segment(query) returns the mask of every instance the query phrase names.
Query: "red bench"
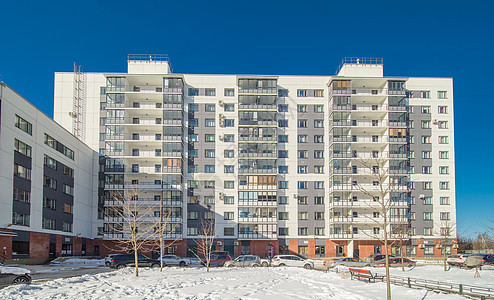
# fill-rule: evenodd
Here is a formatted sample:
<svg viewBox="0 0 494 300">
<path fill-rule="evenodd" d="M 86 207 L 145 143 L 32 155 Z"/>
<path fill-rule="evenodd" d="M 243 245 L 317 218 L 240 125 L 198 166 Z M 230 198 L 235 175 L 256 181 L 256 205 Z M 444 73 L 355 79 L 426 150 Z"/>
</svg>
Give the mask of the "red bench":
<svg viewBox="0 0 494 300">
<path fill-rule="evenodd" d="M 353 277 L 357 277 L 355 278 L 360 279 L 368 280 L 368 282 L 372 282 L 371 281 L 375 282 L 376 279 L 382 281 L 383 281 L 384 277 L 384 276 L 373 274 L 368 270 L 363 269 L 349 268 L 349 270 L 351 274 L 351 279 L 353 279 Z"/>
</svg>

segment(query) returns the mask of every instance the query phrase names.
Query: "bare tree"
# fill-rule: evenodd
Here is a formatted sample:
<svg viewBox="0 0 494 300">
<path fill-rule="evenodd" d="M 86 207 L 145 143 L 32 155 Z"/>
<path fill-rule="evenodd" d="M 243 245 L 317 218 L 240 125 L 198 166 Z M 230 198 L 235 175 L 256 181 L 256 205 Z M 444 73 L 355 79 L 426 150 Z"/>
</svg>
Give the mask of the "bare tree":
<svg viewBox="0 0 494 300">
<path fill-rule="evenodd" d="M 161 197 L 158 216 L 155 212 L 156 221 L 155 219 L 154 233 L 159 235 L 158 244 L 160 251 L 160 272 L 162 272 L 164 264 L 163 259 L 164 253 L 166 248 L 174 245 L 181 237 L 181 227 L 179 223 L 175 223 L 173 219 L 176 217 L 173 212 L 171 208 L 166 208 L 164 205 L 164 201 Z"/>
<path fill-rule="evenodd" d="M 372 180 L 372 185 L 366 184 L 356 183 L 356 188 L 361 192 L 371 198 L 373 201 L 378 203 L 377 207 L 373 207 L 374 209 L 382 218 L 381 222 L 376 221 L 383 230 L 382 240 L 384 245 L 386 279 L 387 295 L 387 299 L 390 300 L 391 298 L 390 276 L 389 269 L 389 258 L 388 247 L 393 243 L 390 243 L 390 232 L 388 232 L 391 217 L 390 213 L 392 208 L 394 205 L 391 194 L 396 189 L 396 178 L 390 174 L 389 159 L 382 154 L 379 156 L 367 159 L 361 158 L 357 161 L 363 166 L 364 171 Z"/>
<path fill-rule="evenodd" d="M 214 249 L 214 242 L 216 237 L 215 234 L 215 224 L 214 220 L 207 219 L 203 219 L 200 224 L 200 228 L 198 232 L 199 239 L 195 239 L 196 245 L 197 245 L 196 249 L 188 248 L 195 256 L 201 260 L 204 258 L 205 264 L 208 272 L 209 272 L 210 264 L 212 258 L 212 254 Z"/>
<path fill-rule="evenodd" d="M 143 251 L 150 251 L 153 247 L 154 242 L 153 237 L 155 220 L 154 219 L 153 212 L 156 205 L 150 205 L 144 201 L 138 199 L 140 194 L 142 194 L 142 190 L 137 189 L 132 185 L 125 185 L 126 187 L 122 190 L 112 192 L 106 202 L 105 215 L 106 227 L 105 234 L 116 242 L 114 245 L 117 251 L 133 251 L 135 262 L 135 276 L 139 276 L 138 269 L 138 252 Z"/>
<path fill-rule="evenodd" d="M 407 223 L 401 223 L 399 224 L 392 224 L 391 227 L 391 237 L 395 239 L 395 241 L 391 243 L 399 245 L 401 262 L 402 271 L 404 272 L 405 271 L 404 264 L 404 253 L 403 249 L 405 246 L 405 250 L 409 239 L 409 224 Z"/>
</svg>

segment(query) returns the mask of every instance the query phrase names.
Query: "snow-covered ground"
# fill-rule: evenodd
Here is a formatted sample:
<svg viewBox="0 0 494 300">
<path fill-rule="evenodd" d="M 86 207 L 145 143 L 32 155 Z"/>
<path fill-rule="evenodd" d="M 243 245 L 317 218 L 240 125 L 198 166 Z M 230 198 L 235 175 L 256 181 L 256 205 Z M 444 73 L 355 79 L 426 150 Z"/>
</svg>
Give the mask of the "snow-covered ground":
<svg viewBox="0 0 494 300">
<path fill-rule="evenodd" d="M 161 274 L 158 269 L 140 268 L 140 277 L 133 276 L 134 269 L 130 268 L 94 275 L 90 275 L 19 286 L 11 286 L 0 290 L 0 299 L 45 299 L 49 298 L 64 299 L 209 299 L 377 299 L 385 298 L 385 283 L 367 283 L 355 280 L 342 279 L 341 274 L 333 272 L 326 273 L 320 271 L 297 268 L 212 268 L 208 274 L 204 268 L 188 267 L 190 268 L 168 267 Z M 404 272 L 410 276 L 426 276 L 439 280 L 451 280 L 455 282 L 462 282 L 470 278 L 470 271 L 455 269 L 445 273 L 437 265 L 428 267 L 420 267 Z M 466 299 L 458 295 L 442 294 L 392 285 L 392 293 L 395 299 Z M 492 284 L 494 269 L 481 272 L 482 278 L 474 282 L 479 285 Z M 392 273 L 398 275 L 404 274 L 398 269 L 393 269 Z M 383 272 L 384 269 L 371 269 Z"/>
<path fill-rule="evenodd" d="M 104 259 L 95 259 L 75 258 L 71 258 L 67 259 L 56 259 L 50 262 L 50 264 L 61 265 L 104 265 L 105 262 Z"/>
</svg>

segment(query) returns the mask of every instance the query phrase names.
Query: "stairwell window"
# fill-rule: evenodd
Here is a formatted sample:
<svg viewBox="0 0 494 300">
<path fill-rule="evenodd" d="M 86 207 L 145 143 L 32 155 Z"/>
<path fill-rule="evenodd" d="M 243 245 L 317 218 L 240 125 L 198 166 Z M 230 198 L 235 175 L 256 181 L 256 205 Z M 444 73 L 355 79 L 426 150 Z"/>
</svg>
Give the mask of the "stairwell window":
<svg viewBox="0 0 494 300">
<path fill-rule="evenodd" d="M 307 97 L 307 90 L 305 89 L 298 89 L 297 92 L 297 97 Z"/>
</svg>

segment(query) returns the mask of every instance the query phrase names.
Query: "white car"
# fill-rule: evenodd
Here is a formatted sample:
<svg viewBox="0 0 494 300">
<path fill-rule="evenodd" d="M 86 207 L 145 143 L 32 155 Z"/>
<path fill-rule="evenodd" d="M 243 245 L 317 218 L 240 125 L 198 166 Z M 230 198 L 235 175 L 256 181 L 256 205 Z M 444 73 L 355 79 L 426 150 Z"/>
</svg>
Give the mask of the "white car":
<svg viewBox="0 0 494 300">
<path fill-rule="evenodd" d="M 299 267 L 303 267 L 306 269 L 313 269 L 314 267 L 314 262 L 295 255 L 278 255 L 273 257 L 272 262 L 272 266 L 276 267 L 281 266 L 279 267 L 286 266 Z"/>
<path fill-rule="evenodd" d="M 118 254 L 109 254 L 109 255 L 105 257 L 104 262 L 105 260 L 105 266 L 110 267 L 112 258 L 116 255 Z"/>
<path fill-rule="evenodd" d="M 469 256 L 469 255 L 462 254 L 458 254 L 456 255 L 452 255 L 448 256 L 447 261 L 448 264 L 454 266 L 454 265 L 458 265 L 461 266 L 466 260 Z"/>
<path fill-rule="evenodd" d="M 173 254 L 167 254 L 169 255 L 164 255 L 162 258 L 163 262 L 167 265 L 174 265 L 183 266 L 190 265 L 191 263 L 190 259 L 186 258 L 179 257 Z"/>
</svg>

